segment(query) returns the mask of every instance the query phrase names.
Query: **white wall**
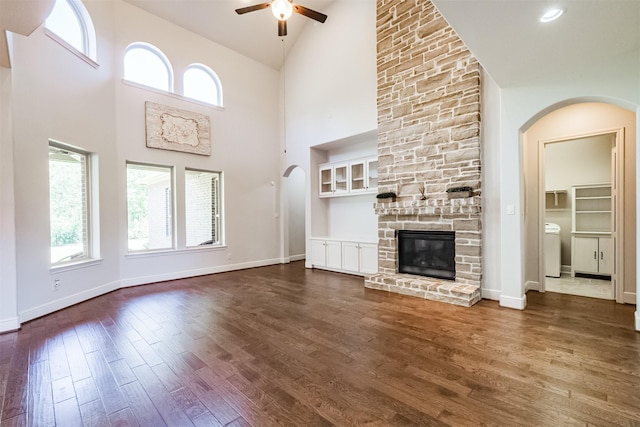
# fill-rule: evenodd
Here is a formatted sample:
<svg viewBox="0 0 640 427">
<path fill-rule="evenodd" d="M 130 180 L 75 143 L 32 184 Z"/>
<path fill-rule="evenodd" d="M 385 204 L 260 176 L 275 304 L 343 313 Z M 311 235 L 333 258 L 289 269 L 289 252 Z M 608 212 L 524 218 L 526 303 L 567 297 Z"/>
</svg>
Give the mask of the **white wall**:
<svg viewBox="0 0 640 427">
<path fill-rule="evenodd" d="M 356 0 L 345 2 L 335 2 L 323 12 L 329 16 L 325 24 L 319 25 L 307 25 L 286 59 L 286 83 L 287 151 L 283 158 L 283 165 L 297 164 L 303 168 L 308 177 L 306 238 L 328 236 L 339 237 L 343 234 L 357 234 L 370 240 L 377 241 L 377 219 L 373 211 L 374 195 L 348 197 L 344 200 L 317 198 L 317 164 L 358 155 L 363 152 L 357 147 L 341 152 L 338 147 L 321 146 L 327 142 L 342 141 L 344 146 L 352 147 L 363 142 L 360 137 L 373 142 L 371 154 L 376 155 L 375 132 L 377 125 L 376 98 L 377 94 L 376 47 L 376 2 L 365 0 Z M 321 145 L 320 150 L 309 149 Z"/>
<path fill-rule="evenodd" d="M 17 329 L 19 325 L 17 306 L 16 266 L 15 230 L 14 197 L 14 185 L 13 150 L 11 73 L 9 69 L 0 66 L 0 236 L 3 236 L 0 240 L 0 332 L 10 330 Z"/>
<path fill-rule="evenodd" d="M 501 275 L 502 289 L 501 302 L 503 306 L 522 309 L 526 306 L 524 268 L 524 206 L 523 151 L 521 147 L 521 134 L 546 113 L 562 106 L 582 101 L 605 101 L 635 111 L 640 103 L 640 59 L 634 52 L 616 62 L 612 61 L 603 64 L 599 69 L 587 70 L 577 70 L 567 75 L 551 76 L 545 84 L 500 89 L 501 104 L 500 113 L 500 162 L 501 186 L 500 190 L 501 208 Z M 515 215 L 507 214 L 510 206 L 515 207 Z"/>
<path fill-rule="evenodd" d="M 289 243 L 288 256 L 296 259 L 302 259 L 306 254 L 305 244 L 306 246 L 305 229 L 305 202 L 306 186 L 305 173 L 299 166 L 292 170 L 287 179 L 288 221 L 288 239 Z"/>
<path fill-rule="evenodd" d="M 500 195 L 500 132 L 500 95 L 498 86 L 486 72 L 482 69 L 481 82 L 481 109 L 482 123 L 481 127 L 482 179 L 482 246 L 483 266 L 481 289 L 483 298 L 496 300 L 500 298 L 501 292 L 500 268 L 501 234 Z"/>
<path fill-rule="evenodd" d="M 118 0 L 109 2 L 87 2 L 86 6 L 94 22 L 98 38 L 98 68 L 94 68 L 55 42 L 38 29 L 30 37 L 14 36 L 13 69 L 1 73 L 2 120 L 12 117 L 13 146 L 5 126 L 0 134 L 2 170 L 0 215 L 3 237 L 0 249 L 2 256 L 0 290 L 0 330 L 6 330 L 16 313 L 22 322 L 122 286 L 278 262 L 280 244 L 279 205 L 278 113 L 272 106 L 278 102 L 279 73 L 269 68 Z M 49 263 L 48 182 L 48 138 L 74 145 L 97 154 L 99 166 L 100 263 L 51 271 Z M 151 255 L 127 255 L 125 168 L 126 160 L 174 166 L 176 173 L 176 189 L 178 250 Z M 124 84 L 121 80 L 122 54 L 128 44 L 137 41 L 149 42 L 162 49 L 171 61 L 178 80 L 188 63 L 200 62 L 210 66 L 220 77 L 224 91 L 225 109 L 217 109 L 181 98 Z M 184 250 L 183 175 L 185 167 L 222 171 L 224 183 L 225 248 Z M 212 126 L 212 156 L 204 156 L 145 148 L 144 105 L 145 100 L 208 115 Z M 15 215 L 16 256 L 15 269 L 17 284 L 11 285 L 11 220 Z M 61 279 L 60 289 L 54 292 L 51 285 L 54 278 Z M 4 114 L 8 99 L 12 99 L 11 114 Z M 13 147 L 14 163 L 4 165 Z M 15 187 L 11 185 L 11 165 L 15 171 Z M 15 205 L 10 202 L 15 193 Z"/>
</svg>

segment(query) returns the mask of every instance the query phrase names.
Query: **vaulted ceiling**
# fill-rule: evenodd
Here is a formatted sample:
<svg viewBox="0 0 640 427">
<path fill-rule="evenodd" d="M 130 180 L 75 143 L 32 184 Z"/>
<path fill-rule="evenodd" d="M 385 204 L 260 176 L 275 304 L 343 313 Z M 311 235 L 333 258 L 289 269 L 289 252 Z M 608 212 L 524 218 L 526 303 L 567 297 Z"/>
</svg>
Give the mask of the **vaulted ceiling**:
<svg viewBox="0 0 640 427">
<path fill-rule="evenodd" d="M 283 44 L 277 30 L 277 21 L 269 8 L 241 15 L 235 14 L 235 9 L 265 2 L 267 0 L 124 0 L 129 3 L 171 22 L 188 29 L 197 34 L 251 58 L 274 69 L 280 69 L 283 57 Z M 294 13 L 289 20 L 284 46 L 287 52 L 294 44 L 306 25 L 323 25 L 301 15 Z M 301 0 L 293 2 L 323 13 L 334 0 Z M 359 1 L 375 1 L 373 0 L 355 0 Z"/>
<path fill-rule="evenodd" d="M 433 0 L 436 6 L 480 61 L 483 66 L 501 87 L 510 87 L 577 73 L 588 72 L 606 62 L 636 54 L 640 56 L 640 0 L 557 0 L 554 4 L 564 7 L 566 12 L 559 20 L 543 25 L 537 19 L 552 3 L 548 0 Z M 278 70 L 282 61 L 282 44 L 277 34 L 276 20 L 267 9 L 240 16 L 233 11 L 237 8 L 257 3 L 261 0 L 126 0 L 126 1 Z M 289 21 L 289 34 L 286 38 L 285 48 L 290 50 L 305 25 L 322 25 L 295 13 Z M 327 14 L 327 8 L 333 3 L 349 1 L 372 2 L 376 0 L 298 0 L 302 5 Z M 348 38 L 350 29 L 345 27 L 344 34 Z M 360 18 L 353 15 L 354 22 Z"/>
<path fill-rule="evenodd" d="M 606 67 L 602 65 L 620 63 L 621 67 L 634 65 L 628 58 L 635 58 L 635 64 L 640 63 L 640 0 L 558 0 L 553 4 L 565 8 L 565 14 L 556 21 L 544 24 L 537 20 L 551 3 L 547 0 L 432 0 L 436 6 L 498 84 L 503 88 L 544 81 L 552 82 L 559 76 L 566 79 Z M 281 38 L 277 36 L 277 23 L 268 8 L 238 16 L 234 9 L 258 3 L 261 0 L 124 0 L 134 5 L 275 69 L 280 69 L 284 50 L 289 51 L 306 26 L 323 25 L 295 13 L 288 21 L 288 34 L 283 45 Z M 53 0 L 0 0 L 0 30 L 5 29 L 26 35 L 34 29 L 33 19 L 41 23 L 53 4 Z M 327 10 L 334 2 L 371 2 L 375 0 L 300 0 L 300 4 L 332 16 Z M 1 39 L 0 55 L 6 46 Z M 351 28 L 345 28 L 344 33 L 347 38 Z M 360 17 L 353 15 L 354 22 Z"/>
</svg>

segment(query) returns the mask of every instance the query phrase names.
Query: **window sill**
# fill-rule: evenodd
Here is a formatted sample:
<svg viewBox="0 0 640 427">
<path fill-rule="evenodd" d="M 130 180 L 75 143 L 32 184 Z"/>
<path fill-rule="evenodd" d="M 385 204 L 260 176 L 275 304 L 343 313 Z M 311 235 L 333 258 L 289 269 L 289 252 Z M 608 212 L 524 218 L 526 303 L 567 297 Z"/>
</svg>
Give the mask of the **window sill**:
<svg viewBox="0 0 640 427">
<path fill-rule="evenodd" d="M 50 38 L 72 53 L 76 56 L 84 61 L 94 68 L 99 68 L 99 64 L 93 59 L 82 52 L 78 51 L 77 49 L 60 37 L 45 27 L 44 28 L 44 33 Z"/>
<path fill-rule="evenodd" d="M 186 254 L 198 252 L 206 252 L 224 250 L 228 247 L 224 245 L 212 245 L 210 246 L 205 246 L 193 247 L 177 249 L 172 249 L 149 251 L 145 251 L 129 252 L 124 256 L 129 259 L 155 257 Z"/>
<path fill-rule="evenodd" d="M 163 90 L 142 84 L 131 81 L 125 79 L 121 79 L 123 84 L 155 93 L 165 95 L 177 99 L 195 104 L 203 106 L 222 111 L 224 111 L 224 107 L 217 105 L 197 100 L 192 98 L 186 97 L 177 93 Z"/>
<path fill-rule="evenodd" d="M 50 273 L 57 273 L 75 270 L 78 269 L 90 267 L 101 264 L 104 261 L 100 258 L 95 259 L 91 259 L 83 260 L 78 262 L 68 263 L 56 265 L 50 267 Z"/>
</svg>

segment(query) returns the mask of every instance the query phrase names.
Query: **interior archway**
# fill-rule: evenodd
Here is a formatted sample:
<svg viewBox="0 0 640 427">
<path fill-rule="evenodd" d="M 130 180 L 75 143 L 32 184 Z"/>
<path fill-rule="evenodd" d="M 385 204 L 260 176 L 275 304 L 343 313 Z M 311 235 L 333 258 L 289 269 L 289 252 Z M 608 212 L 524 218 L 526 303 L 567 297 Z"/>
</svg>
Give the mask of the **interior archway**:
<svg viewBox="0 0 640 427">
<path fill-rule="evenodd" d="M 621 143 L 625 153 L 621 153 L 624 175 L 620 178 L 622 186 L 620 197 L 624 200 L 621 218 L 624 228 L 624 242 L 619 251 L 623 267 L 621 273 L 624 286 L 621 290 L 619 302 L 635 303 L 636 299 L 636 159 L 636 112 L 620 106 L 605 102 L 586 101 L 582 99 L 566 101 L 547 108 L 527 123 L 527 129 L 522 135 L 521 160 L 524 179 L 523 189 L 524 195 L 524 222 L 523 226 L 524 242 L 524 266 L 525 290 L 540 290 L 544 279 L 541 256 L 542 239 L 544 220 L 540 215 L 545 198 L 540 195 L 545 189 L 540 187 L 540 176 L 542 172 L 541 145 L 546 141 L 570 140 L 586 136 L 620 132 Z M 568 157 L 567 162 L 573 161 Z"/>
<path fill-rule="evenodd" d="M 306 175 L 303 169 L 296 165 L 290 165 L 282 176 L 285 178 L 283 187 L 284 193 L 283 197 L 284 205 L 284 222 L 283 226 L 284 258 L 286 262 L 301 260 L 306 259 L 306 237 L 305 228 L 306 214 L 305 207 Z"/>
</svg>

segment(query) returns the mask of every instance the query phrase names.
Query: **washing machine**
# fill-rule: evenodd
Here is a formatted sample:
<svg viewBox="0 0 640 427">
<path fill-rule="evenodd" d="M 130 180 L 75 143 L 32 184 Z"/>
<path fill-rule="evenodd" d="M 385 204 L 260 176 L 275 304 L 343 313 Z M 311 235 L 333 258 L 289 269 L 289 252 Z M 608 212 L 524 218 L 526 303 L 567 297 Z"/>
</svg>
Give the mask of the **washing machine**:
<svg viewBox="0 0 640 427">
<path fill-rule="evenodd" d="M 544 252 L 545 272 L 545 276 L 552 277 L 560 277 L 561 265 L 561 252 L 560 233 L 561 229 L 559 225 L 554 223 L 546 223 L 545 226 L 544 247 L 543 248 Z"/>
</svg>

